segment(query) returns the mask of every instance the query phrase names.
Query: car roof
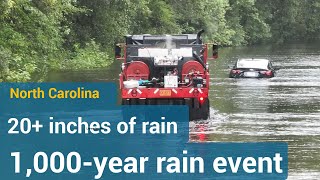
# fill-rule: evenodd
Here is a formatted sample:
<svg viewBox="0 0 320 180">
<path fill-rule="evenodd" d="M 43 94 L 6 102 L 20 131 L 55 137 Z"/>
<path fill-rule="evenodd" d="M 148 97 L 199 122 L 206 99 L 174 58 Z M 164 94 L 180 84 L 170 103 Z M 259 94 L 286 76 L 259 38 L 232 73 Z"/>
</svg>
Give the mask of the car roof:
<svg viewBox="0 0 320 180">
<path fill-rule="evenodd" d="M 239 68 L 249 68 L 264 69 L 268 69 L 268 67 L 270 60 L 266 59 L 255 59 L 251 58 L 253 59 L 238 59 L 237 64 L 236 62 L 236 67 Z"/>
<path fill-rule="evenodd" d="M 270 62 L 270 60 L 266 59 L 262 59 L 248 58 L 240 58 L 242 59 L 238 59 L 238 61 L 255 61 L 266 62 Z"/>
</svg>

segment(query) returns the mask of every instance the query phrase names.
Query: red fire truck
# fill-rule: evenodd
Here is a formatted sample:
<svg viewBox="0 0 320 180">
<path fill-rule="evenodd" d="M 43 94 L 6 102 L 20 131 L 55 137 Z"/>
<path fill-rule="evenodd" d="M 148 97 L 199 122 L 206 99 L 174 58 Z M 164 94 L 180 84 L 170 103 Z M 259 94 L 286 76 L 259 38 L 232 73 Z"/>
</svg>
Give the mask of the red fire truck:
<svg viewBox="0 0 320 180">
<path fill-rule="evenodd" d="M 215 44 L 203 44 L 201 36 L 204 32 L 204 29 L 195 34 L 167 35 L 151 35 L 147 34 L 141 35 L 129 35 L 125 36 L 125 43 L 115 45 L 115 55 L 118 60 L 123 60 L 120 76 L 119 80 L 122 100 L 122 105 L 188 105 L 190 120 L 205 119 L 209 118 L 209 99 L 208 97 L 210 84 L 209 73 L 209 67 L 208 60 L 218 58 L 218 46 Z"/>
</svg>

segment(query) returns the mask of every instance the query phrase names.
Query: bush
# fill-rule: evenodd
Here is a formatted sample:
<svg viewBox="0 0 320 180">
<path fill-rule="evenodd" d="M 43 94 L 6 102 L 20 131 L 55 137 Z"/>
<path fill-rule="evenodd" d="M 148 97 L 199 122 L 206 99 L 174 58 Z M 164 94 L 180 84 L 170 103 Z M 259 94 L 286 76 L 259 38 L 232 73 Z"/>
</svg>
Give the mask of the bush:
<svg viewBox="0 0 320 180">
<path fill-rule="evenodd" d="M 96 68 L 105 67 L 111 64 L 113 60 L 111 59 L 106 51 L 102 51 L 100 45 L 96 43 L 92 40 L 90 43 L 86 43 L 86 45 L 84 48 L 80 48 L 80 46 L 79 45 L 75 45 L 75 52 L 71 54 L 70 58 L 63 61 L 62 62 L 60 66 L 60 69 L 70 69 L 74 70 L 85 69 L 89 69 Z"/>
<path fill-rule="evenodd" d="M 35 61 L 31 60 L 22 60 L 25 59 L 17 55 L 12 54 L 10 50 L 0 47 L 0 82 L 26 82 L 31 80 L 31 74 L 35 72 L 36 70 L 36 66 L 33 62 Z"/>
</svg>

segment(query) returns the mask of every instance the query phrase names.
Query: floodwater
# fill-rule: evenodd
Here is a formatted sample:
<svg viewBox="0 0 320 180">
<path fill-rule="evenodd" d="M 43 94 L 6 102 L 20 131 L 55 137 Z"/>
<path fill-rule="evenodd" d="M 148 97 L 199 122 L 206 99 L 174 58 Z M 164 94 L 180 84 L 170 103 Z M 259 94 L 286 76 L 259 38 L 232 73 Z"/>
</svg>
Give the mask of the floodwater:
<svg viewBox="0 0 320 180">
<path fill-rule="evenodd" d="M 277 46 L 260 46 L 250 47 L 228 48 L 221 49 L 219 59 L 211 62 L 210 67 L 211 81 L 210 97 L 211 107 L 211 119 L 198 122 L 190 122 L 190 132 L 192 141 L 235 142 L 248 142 L 283 141 L 289 143 L 289 179 L 320 179 L 320 44 L 309 44 L 305 43 Z M 235 60 L 240 57 L 247 58 L 265 58 L 272 59 L 273 65 L 280 68 L 275 77 L 271 79 L 232 79 L 228 78 L 229 66 L 234 64 Z M 118 81 L 118 75 L 120 71 L 120 62 L 115 62 L 112 66 L 107 69 L 102 69 L 90 71 L 68 72 L 51 72 L 48 77 L 47 81 L 80 82 Z"/>
</svg>

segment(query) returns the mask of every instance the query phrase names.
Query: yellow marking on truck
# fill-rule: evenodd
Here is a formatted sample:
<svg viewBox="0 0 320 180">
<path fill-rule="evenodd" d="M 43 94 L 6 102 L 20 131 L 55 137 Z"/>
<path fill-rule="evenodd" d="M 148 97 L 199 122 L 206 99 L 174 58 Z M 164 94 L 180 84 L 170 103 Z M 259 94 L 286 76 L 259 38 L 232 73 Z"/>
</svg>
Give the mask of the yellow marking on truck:
<svg viewBox="0 0 320 180">
<path fill-rule="evenodd" d="M 171 90 L 160 90 L 160 96 L 171 96 Z"/>
</svg>

